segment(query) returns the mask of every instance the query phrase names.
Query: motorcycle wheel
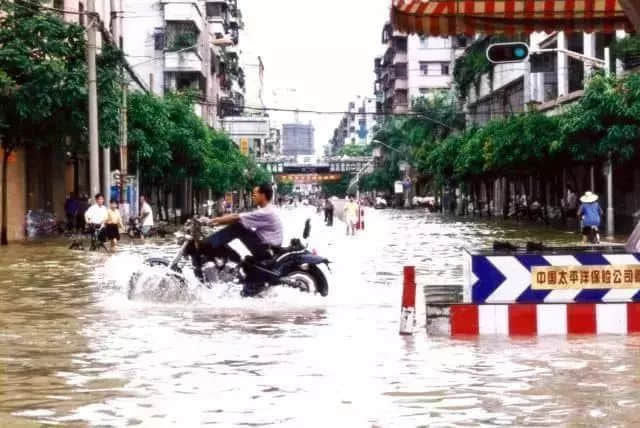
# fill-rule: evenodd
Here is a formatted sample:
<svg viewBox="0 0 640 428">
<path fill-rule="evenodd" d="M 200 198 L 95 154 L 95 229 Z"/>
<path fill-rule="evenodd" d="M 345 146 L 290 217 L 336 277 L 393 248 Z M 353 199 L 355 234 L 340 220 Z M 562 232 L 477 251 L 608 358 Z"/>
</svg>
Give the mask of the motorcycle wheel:
<svg viewBox="0 0 640 428">
<path fill-rule="evenodd" d="M 300 291 L 312 294 L 319 294 L 325 298 L 328 294 L 328 282 L 323 272 L 316 266 L 309 266 L 308 270 L 303 270 L 299 267 L 295 267 L 289 272 L 284 275 L 287 280 L 296 282 Z"/>
</svg>

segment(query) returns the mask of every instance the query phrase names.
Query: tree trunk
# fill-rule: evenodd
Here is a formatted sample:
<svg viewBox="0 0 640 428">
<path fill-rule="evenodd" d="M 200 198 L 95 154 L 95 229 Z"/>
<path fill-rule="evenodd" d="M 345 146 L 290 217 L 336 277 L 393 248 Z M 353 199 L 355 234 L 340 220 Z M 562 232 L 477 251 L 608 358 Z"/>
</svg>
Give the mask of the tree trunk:
<svg viewBox="0 0 640 428">
<path fill-rule="evenodd" d="M 169 218 L 169 192 L 165 191 L 167 190 L 163 188 L 164 197 L 163 201 L 164 203 L 164 207 L 166 215 L 166 221 L 167 221 L 171 220 Z"/>
<path fill-rule="evenodd" d="M 73 159 L 73 166 L 74 170 L 73 175 L 73 189 L 74 195 L 78 198 L 80 197 L 79 192 L 79 161 L 77 153 L 75 153 Z"/>
<path fill-rule="evenodd" d="M 8 172 L 7 174 L 9 156 L 12 151 L 5 147 L 3 149 L 2 176 L 2 218 L 1 222 L 0 245 L 8 245 L 8 191 L 7 187 L 8 181 Z"/>
<path fill-rule="evenodd" d="M 163 209 L 160 186 L 156 186 L 156 190 L 157 204 L 158 208 L 159 220 L 163 221 L 166 220 L 165 216 L 163 213 Z"/>
<path fill-rule="evenodd" d="M 509 181 L 506 177 L 504 178 L 503 179 L 503 184 L 504 186 L 502 190 L 503 192 L 503 219 L 509 218 L 508 217 L 510 206 L 510 185 Z"/>
</svg>

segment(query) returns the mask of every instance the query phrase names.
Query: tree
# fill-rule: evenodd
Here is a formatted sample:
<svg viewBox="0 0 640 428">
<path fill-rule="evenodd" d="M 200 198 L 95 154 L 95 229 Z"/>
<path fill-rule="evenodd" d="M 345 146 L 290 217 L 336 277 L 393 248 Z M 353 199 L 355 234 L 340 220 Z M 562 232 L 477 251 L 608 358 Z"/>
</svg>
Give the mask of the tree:
<svg viewBox="0 0 640 428">
<path fill-rule="evenodd" d="M 353 176 L 349 174 L 343 174 L 340 180 L 335 182 L 323 182 L 322 187 L 322 192 L 328 197 L 336 196 L 339 197 L 345 197 L 347 194 L 349 184 Z"/>
<path fill-rule="evenodd" d="M 54 16 L 2 0 L 0 4 L 0 83 L 0 136 L 3 154 L 2 165 L 2 218 L 0 244 L 7 245 L 7 180 L 8 160 L 13 151 L 24 146 L 41 147 L 48 144 L 62 145 L 66 136 L 79 133 L 79 106 L 86 105 L 85 89 L 86 76 L 84 64 L 84 29 L 80 26 L 66 23 Z"/>
<path fill-rule="evenodd" d="M 357 157 L 370 156 L 372 151 L 372 147 L 368 146 L 353 144 L 348 144 L 341 147 L 337 154 L 339 156 Z"/>
<path fill-rule="evenodd" d="M 278 187 L 278 193 L 282 196 L 287 196 L 292 194 L 293 192 L 294 183 L 291 181 L 281 181 L 277 183 Z"/>
<path fill-rule="evenodd" d="M 590 163 L 604 161 L 611 155 L 614 159 L 625 160 L 631 159 L 635 153 L 637 144 L 640 138 L 640 75 L 634 73 L 625 78 L 617 80 L 613 78 L 600 75 L 594 77 L 587 88 L 583 97 L 562 117 L 561 124 L 562 137 L 552 148 L 556 156 L 567 157 L 579 162 Z"/>
</svg>

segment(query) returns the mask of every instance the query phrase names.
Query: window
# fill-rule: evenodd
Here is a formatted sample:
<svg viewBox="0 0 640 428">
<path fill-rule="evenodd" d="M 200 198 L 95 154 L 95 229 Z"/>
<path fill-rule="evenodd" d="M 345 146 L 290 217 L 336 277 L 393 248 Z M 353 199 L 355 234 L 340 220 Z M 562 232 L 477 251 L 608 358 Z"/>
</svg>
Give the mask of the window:
<svg viewBox="0 0 640 428">
<path fill-rule="evenodd" d="M 429 88 L 419 88 L 419 91 L 420 95 L 425 95 L 429 94 L 430 90 Z"/>
<path fill-rule="evenodd" d="M 206 6 L 206 14 L 208 18 L 221 17 L 222 17 L 223 13 L 223 5 L 219 3 L 207 3 Z"/>
<path fill-rule="evenodd" d="M 429 37 L 421 36 L 420 37 L 420 47 L 421 49 L 425 49 L 429 47 L 428 38 Z"/>
<path fill-rule="evenodd" d="M 428 75 L 429 73 L 429 62 L 421 61 L 419 64 L 420 70 L 422 75 Z"/>
<path fill-rule="evenodd" d="M 60 10 L 64 9 L 64 1 L 62 0 L 54 0 L 53 3 L 53 8 L 56 9 Z"/>
<path fill-rule="evenodd" d="M 447 62 L 432 62 L 422 61 L 419 63 L 420 67 L 420 71 L 423 76 L 433 76 L 450 75 L 450 64 Z"/>
</svg>

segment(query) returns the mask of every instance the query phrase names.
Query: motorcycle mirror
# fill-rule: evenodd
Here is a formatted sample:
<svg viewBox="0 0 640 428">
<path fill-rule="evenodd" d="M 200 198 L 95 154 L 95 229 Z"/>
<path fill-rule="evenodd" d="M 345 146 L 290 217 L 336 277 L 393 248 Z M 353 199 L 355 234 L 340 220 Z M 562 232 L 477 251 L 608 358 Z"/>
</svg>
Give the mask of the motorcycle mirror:
<svg viewBox="0 0 640 428">
<path fill-rule="evenodd" d="M 305 223 L 305 225 L 303 233 L 303 238 L 307 240 L 310 235 L 311 226 L 310 223 L 310 219 L 307 219 Z"/>
</svg>

